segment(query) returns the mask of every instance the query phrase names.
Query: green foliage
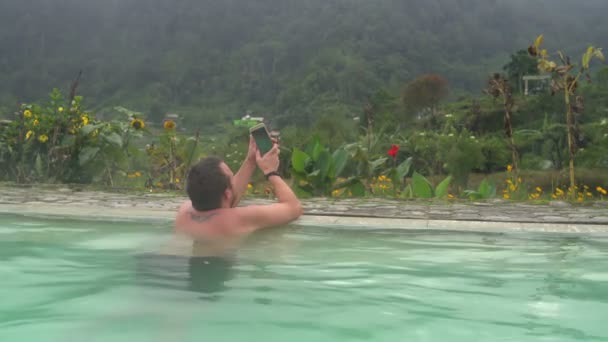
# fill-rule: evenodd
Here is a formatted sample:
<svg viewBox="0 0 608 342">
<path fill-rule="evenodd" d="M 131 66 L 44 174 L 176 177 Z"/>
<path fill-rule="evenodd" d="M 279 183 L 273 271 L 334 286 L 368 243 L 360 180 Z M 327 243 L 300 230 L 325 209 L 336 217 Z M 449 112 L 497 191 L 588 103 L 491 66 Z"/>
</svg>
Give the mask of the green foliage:
<svg viewBox="0 0 608 342">
<path fill-rule="evenodd" d="M 204 154 L 198 137 L 190 137 L 179 134 L 173 129 L 165 129 L 156 138 L 153 142 L 146 147 L 147 162 L 146 185 L 150 187 L 173 189 L 183 189 L 190 166 L 197 162 Z"/>
<path fill-rule="evenodd" d="M 128 153 L 130 148 L 129 139 L 142 137 L 141 129 L 131 128 L 128 119 L 106 122 L 102 122 L 95 119 L 92 114 L 84 109 L 81 96 L 76 96 L 72 99 L 66 99 L 59 90 L 54 89 L 50 94 L 47 102 L 41 105 L 35 104 L 23 104 L 16 119 L 10 122 L 0 133 L 0 162 L 3 171 L 0 177 L 6 180 L 14 180 L 20 182 L 66 182 L 89 183 L 95 181 L 103 181 L 111 185 L 117 168 L 127 168 L 129 163 Z"/>
<path fill-rule="evenodd" d="M 449 195 L 448 190 L 449 190 L 449 186 L 452 180 L 452 176 L 447 176 L 443 181 L 438 184 L 435 190 L 435 197 L 440 198 L 444 198 L 448 196 Z"/>
<path fill-rule="evenodd" d="M 526 50 L 520 50 L 511 55 L 511 59 L 508 64 L 503 66 L 503 70 L 507 73 L 508 77 L 509 83 L 515 85 L 515 90 L 519 93 L 523 93 L 523 82 L 522 77 L 528 75 L 538 75 L 538 70 L 536 60 L 532 57 L 529 54 Z"/>
<path fill-rule="evenodd" d="M 359 136 L 358 141 L 344 145 L 344 149 L 350 154 L 350 162 L 347 166 L 347 173 L 363 180 L 369 185 L 372 181 L 374 177 L 380 174 L 385 170 L 386 164 L 389 159 L 386 154 L 391 144 L 396 143 L 402 140 L 398 130 L 393 133 L 389 133 L 389 127 L 381 127 L 378 129 L 363 129 L 364 134 Z M 398 163 L 402 161 L 398 155 L 392 164 L 393 168 Z M 367 189 L 371 192 L 371 188 Z"/>
<path fill-rule="evenodd" d="M 306 152 L 294 147 L 291 157 L 292 173 L 294 179 L 295 185 L 301 193 L 312 196 L 330 196 L 334 190 L 346 187 L 355 194 L 361 194 L 360 190 L 362 185 L 358 179 L 353 177 L 338 184 L 337 182 L 343 171 L 347 162 L 348 154 L 346 150 L 342 148 L 336 150 L 332 153 L 329 149 L 320 143 L 319 139 L 316 137 L 306 146 Z"/>
<path fill-rule="evenodd" d="M 266 114 L 281 127 L 291 123 L 306 127 L 329 105 L 339 105 L 355 114 L 368 97 L 382 88 L 395 96 L 405 82 L 431 70 L 449 80 L 455 91 L 470 91 L 478 94 L 480 82 L 488 73 L 506 62 L 506 58 L 540 27 L 551 33 L 565 26 L 559 40 L 573 49 L 584 48 L 585 41 L 602 41 L 606 35 L 605 15 L 608 5 L 605 1 L 591 1 L 582 6 L 576 2 L 542 0 L 533 2 L 468 0 L 465 11 L 461 2 L 447 1 L 348 1 L 327 0 L 253 2 L 244 0 L 211 2 L 188 0 L 168 4 L 139 0 L 107 2 L 91 1 L 85 6 L 69 0 L 34 6 L 28 1 L 6 0 L 0 12 L 0 45 L 2 49 L 0 107 L 13 109 L 15 103 L 40 97 L 54 84 L 64 84 L 78 66 L 84 69 L 83 85 L 97 113 L 119 104 L 147 113 L 146 120 L 157 123 L 168 112 L 181 114 L 195 128 L 211 127 L 218 122 L 238 119 L 246 109 Z M 392 110 L 378 110 L 377 118 L 388 113 L 401 114 Z M 125 15 L 142 8 L 135 17 Z"/>
<path fill-rule="evenodd" d="M 412 158 L 410 157 L 397 166 L 390 169 L 388 173 L 389 179 L 391 180 L 395 196 L 399 195 L 403 189 L 405 182 L 405 178 L 411 173 Z"/>
<path fill-rule="evenodd" d="M 314 126 L 314 132 L 318 135 L 320 140 L 326 143 L 330 148 L 334 149 L 348 142 L 354 141 L 357 137 L 357 128 L 353 120 L 350 118 L 334 114 L 328 114 L 330 115 L 325 115 L 318 119 Z"/>
<path fill-rule="evenodd" d="M 434 190 L 432 183 L 426 178 L 420 174 L 414 171 L 412 178 L 411 185 L 411 197 L 422 198 L 428 199 L 431 198 L 438 198 L 442 199 L 447 197 L 448 195 L 449 186 L 453 178 L 451 175 L 447 177 L 439 183 Z"/>
<path fill-rule="evenodd" d="M 471 135 L 468 131 L 464 130 L 456 138 L 449 147 L 447 146 L 441 151 L 445 154 L 443 159 L 446 163 L 445 168 L 448 173 L 454 177 L 454 181 L 458 186 L 465 187 L 467 186 L 469 174 L 475 169 L 480 169 L 483 165 L 485 160 L 480 143 L 475 136 Z"/>
<path fill-rule="evenodd" d="M 602 88 L 608 90 L 608 67 L 603 67 L 597 74 L 597 85 Z"/>
<path fill-rule="evenodd" d="M 465 190 L 464 193 L 470 200 L 474 200 L 494 198 L 496 195 L 496 186 L 485 178 L 480 184 L 477 190 Z"/>
<path fill-rule="evenodd" d="M 414 172 L 412 179 L 412 191 L 414 197 L 425 198 L 433 198 L 433 191 L 431 183 L 424 177 L 416 172 Z"/>
<path fill-rule="evenodd" d="M 484 159 L 482 170 L 486 172 L 490 172 L 504 169 L 507 164 L 511 163 L 511 155 L 509 150 L 509 146 L 505 137 L 501 134 L 490 134 L 479 138 L 479 142 L 483 156 L 483 161 Z"/>
<path fill-rule="evenodd" d="M 432 132 L 420 132 L 416 134 L 412 134 L 406 142 L 404 152 L 412 156 L 414 169 L 420 172 L 431 175 L 440 174 L 448 174 L 452 175 L 457 186 L 465 187 L 467 183 L 469 174 L 476 169 L 483 168 L 485 159 L 480 142 L 476 137 L 466 130 L 463 130 L 459 133 L 439 134 Z"/>
</svg>

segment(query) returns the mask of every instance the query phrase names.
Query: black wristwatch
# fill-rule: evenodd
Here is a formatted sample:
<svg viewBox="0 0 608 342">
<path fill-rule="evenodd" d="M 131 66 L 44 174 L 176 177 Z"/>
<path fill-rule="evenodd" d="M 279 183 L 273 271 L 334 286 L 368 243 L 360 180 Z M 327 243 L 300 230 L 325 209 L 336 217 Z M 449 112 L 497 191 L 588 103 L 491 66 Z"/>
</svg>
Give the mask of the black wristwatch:
<svg viewBox="0 0 608 342">
<path fill-rule="evenodd" d="M 279 172 L 275 171 L 273 171 L 266 174 L 265 173 L 265 177 L 267 180 L 272 176 L 276 176 L 280 177 L 280 176 Z"/>
</svg>

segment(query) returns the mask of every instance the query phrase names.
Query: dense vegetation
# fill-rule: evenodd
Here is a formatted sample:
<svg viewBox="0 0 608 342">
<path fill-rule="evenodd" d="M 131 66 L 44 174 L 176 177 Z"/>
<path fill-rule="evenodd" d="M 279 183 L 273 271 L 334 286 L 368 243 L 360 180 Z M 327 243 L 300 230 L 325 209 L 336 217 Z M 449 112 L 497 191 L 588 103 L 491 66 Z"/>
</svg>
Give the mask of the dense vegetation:
<svg viewBox="0 0 608 342">
<path fill-rule="evenodd" d="M 240 115 L 248 110 L 272 117 L 280 127 L 287 123 L 308 124 L 325 115 L 349 115 L 359 112 L 367 97 L 382 89 L 395 96 L 406 83 L 423 73 L 437 73 L 448 80 L 453 98 L 465 92 L 478 94 L 488 75 L 502 68 L 512 52 L 528 46 L 530 38 L 542 33 L 552 38 L 550 48 L 561 47 L 568 53 L 577 53 L 591 43 L 608 47 L 608 25 L 604 25 L 608 4 L 602 0 L 585 0 L 584 5 L 568 0 L 493 0 L 384 0 L 374 1 L 352 0 L 173 1 L 145 0 L 84 0 L 30 1 L 4 0 L 0 7 L 0 110 L 14 110 L 16 104 L 41 98 L 53 87 L 67 88 L 80 69 L 84 70 L 80 90 L 97 112 L 120 105 L 142 112 L 157 122 L 165 112 L 184 114 L 189 121 L 203 127 Z"/>
<path fill-rule="evenodd" d="M 0 133 L 0 180 L 96 183 L 179 189 L 189 163 L 203 154 L 220 154 L 235 169 L 246 148 L 246 130 L 230 124 L 248 110 L 268 118 L 272 127 L 281 130 L 285 174 L 291 177 L 302 194 L 342 196 L 385 193 L 403 197 L 489 197 L 499 190 L 504 198 L 528 198 L 530 190 L 547 188 L 546 197 L 567 193 L 569 158 L 578 169 L 579 184 L 603 190 L 608 184 L 608 69 L 595 62 L 579 82 L 569 78 L 554 67 L 549 68 L 526 50 L 537 35 L 544 32 L 551 60 L 558 60 L 557 49 L 570 56 L 575 69 L 588 46 L 607 47 L 608 27 L 603 23 L 608 4 L 602 0 L 587 0 L 584 7 L 570 1 L 477 0 L 377 1 L 348 0 L 272 1 L 182 1 L 170 3 L 156 0 L 78 1 L 74 0 L 21 2 L 9 0 L 0 5 L 0 118 L 8 119 Z M 567 83 L 569 106 L 550 84 L 524 97 L 521 77 L 552 71 L 554 80 Z M 567 120 L 570 116 L 575 147 L 569 146 Z M 180 115 L 180 121 L 163 120 L 168 112 Z M 582 187 L 571 192 L 588 196 Z M 494 182 L 481 182 L 476 173 Z M 81 70 L 83 75 L 69 87 Z"/>
</svg>

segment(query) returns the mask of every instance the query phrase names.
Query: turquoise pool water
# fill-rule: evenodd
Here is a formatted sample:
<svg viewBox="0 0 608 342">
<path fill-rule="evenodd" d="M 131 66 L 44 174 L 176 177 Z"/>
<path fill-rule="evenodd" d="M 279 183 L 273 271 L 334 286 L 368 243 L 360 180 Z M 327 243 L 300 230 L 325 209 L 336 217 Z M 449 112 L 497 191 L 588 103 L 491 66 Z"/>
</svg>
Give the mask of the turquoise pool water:
<svg viewBox="0 0 608 342">
<path fill-rule="evenodd" d="M 170 226 L 159 224 L 85 222 L 0 216 L 0 341 L 378 341 L 608 341 L 608 238 L 585 236 L 450 233 L 344 229 L 317 227 L 274 229 L 254 236 L 246 242 L 233 260 L 225 262 L 212 261 L 196 267 L 187 256 L 164 256 L 159 254 L 171 239 Z"/>
</svg>

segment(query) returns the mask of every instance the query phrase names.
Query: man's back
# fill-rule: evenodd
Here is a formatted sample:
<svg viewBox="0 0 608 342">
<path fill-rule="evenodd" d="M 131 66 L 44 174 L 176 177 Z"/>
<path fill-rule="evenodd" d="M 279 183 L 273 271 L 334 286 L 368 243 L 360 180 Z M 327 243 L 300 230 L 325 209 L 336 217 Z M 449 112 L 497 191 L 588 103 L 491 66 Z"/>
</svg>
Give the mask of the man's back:
<svg viewBox="0 0 608 342">
<path fill-rule="evenodd" d="M 191 169 L 187 181 L 187 190 L 190 201 L 186 201 L 180 208 L 176 218 L 175 229 L 178 234 L 191 238 L 194 242 L 195 255 L 221 255 L 231 249 L 236 248 L 245 236 L 258 229 L 286 224 L 298 218 L 302 213 L 301 204 L 291 189 L 281 178 L 277 172 L 279 165 L 279 149 L 277 144 L 262 157 L 257 149 L 254 140 L 250 139 L 248 156 L 235 176 L 225 163 L 214 157 L 205 158 Z M 278 202 L 267 205 L 256 205 L 237 207 L 239 201 L 245 192 L 250 178 L 257 165 L 274 189 Z"/>
<path fill-rule="evenodd" d="M 221 208 L 205 213 L 196 213 L 191 210 L 191 203 L 188 201 L 181 206 L 176 218 L 175 229 L 176 233 L 192 239 L 192 256 L 223 256 L 232 253 L 238 246 L 246 234 L 244 227 L 238 226 L 241 224 L 231 208 Z"/>
</svg>

